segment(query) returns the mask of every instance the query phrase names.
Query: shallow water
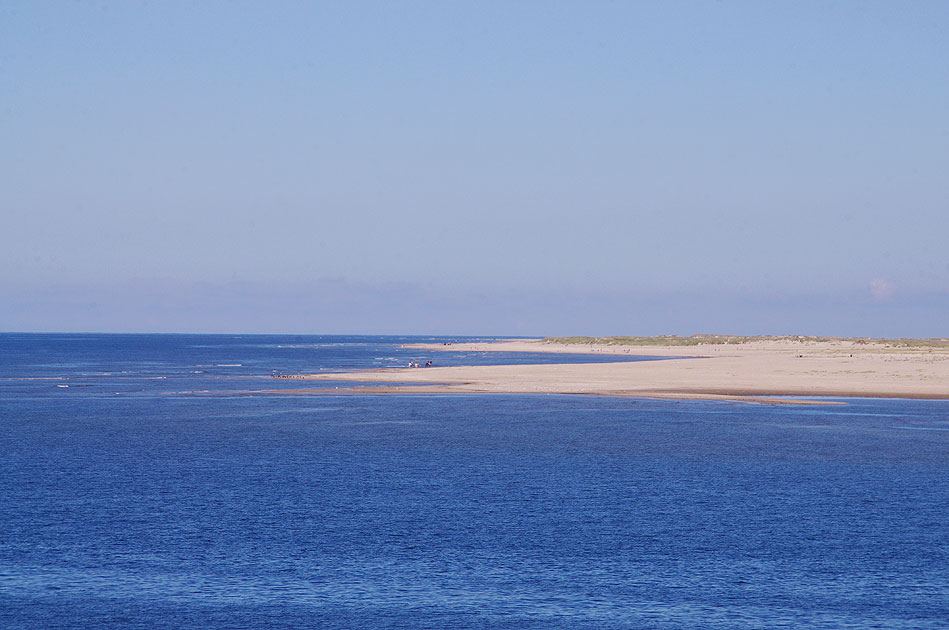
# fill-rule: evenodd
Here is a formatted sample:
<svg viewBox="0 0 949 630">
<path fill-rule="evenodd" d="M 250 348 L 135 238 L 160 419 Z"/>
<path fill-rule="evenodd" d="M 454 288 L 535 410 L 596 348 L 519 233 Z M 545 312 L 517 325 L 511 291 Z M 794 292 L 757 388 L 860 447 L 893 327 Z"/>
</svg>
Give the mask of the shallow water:
<svg viewBox="0 0 949 630">
<path fill-rule="evenodd" d="M 692 401 L 657 401 L 577 396 L 473 395 L 249 395 L 254 388 L 274 388 L 269 373 L 376 366 L 377 356 L 409 360 L 396 338 L 0 335 L 0 628 L 299 628 L 944 628 L 949 609 L 949 402 L 851 399 L 845 407 L 800 407 Z M 468 357 L 438 354 L 442 366 Z M 225 392 L 212 397 L 190 391 Z"/>
</svg>

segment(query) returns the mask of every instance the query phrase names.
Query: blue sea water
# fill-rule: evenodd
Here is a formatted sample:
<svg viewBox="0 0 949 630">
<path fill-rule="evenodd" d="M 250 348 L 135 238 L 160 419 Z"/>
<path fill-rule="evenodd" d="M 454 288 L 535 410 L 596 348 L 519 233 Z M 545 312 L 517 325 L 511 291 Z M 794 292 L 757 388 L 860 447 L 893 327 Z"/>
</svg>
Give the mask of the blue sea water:
<svg viewBox="0 0 949 630">
<path fill-rule="evenodd" d="M 410 360 L 432 360 L 438 365 L 603 359 L 595 356 L 423 353 L 400 345 L 446 338 L 160 335 L 38 335 L 0 334 L 0 628 L 949 628 L 949 401 L 850 399 L 845 406 L 809 407 L 575 396 L 318 394 L 261 391 L 300 387 L 269 375 L 404 365 Z"/>
</svg>

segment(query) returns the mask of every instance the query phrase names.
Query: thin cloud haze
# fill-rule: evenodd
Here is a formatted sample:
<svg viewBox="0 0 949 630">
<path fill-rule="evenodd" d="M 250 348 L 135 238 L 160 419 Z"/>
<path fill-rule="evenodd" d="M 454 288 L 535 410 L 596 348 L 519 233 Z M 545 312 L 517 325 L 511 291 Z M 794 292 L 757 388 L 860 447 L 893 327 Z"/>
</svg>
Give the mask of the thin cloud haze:
<svg viewBox="0 0 949 630">
<path fill-rule="evenodd" d="M 949 40 L 937 25 L 949 22 L 949 4 L 711 3 L 707 4 L 379 3 L 249 5 L 209 2 L 140 4 L 23 3 L 0 6 L 0 78 L 5 86 L 0 128 L 0 250 L 1 330 L 278 330 L 386 332 L 414 331 L 628 333 L 712 330 L 915 335 L 940 333 L 944 311 L 926 310 L 949 294 L 947 140 Z"/>
</svg>

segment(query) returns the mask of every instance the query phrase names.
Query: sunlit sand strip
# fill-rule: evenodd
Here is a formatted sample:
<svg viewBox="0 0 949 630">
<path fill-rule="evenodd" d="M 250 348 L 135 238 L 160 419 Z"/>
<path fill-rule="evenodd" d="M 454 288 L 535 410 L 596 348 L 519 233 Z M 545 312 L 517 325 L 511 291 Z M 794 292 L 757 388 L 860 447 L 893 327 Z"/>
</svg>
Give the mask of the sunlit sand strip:
<svg viewBox="0 0 949 630">
<path fill-rule="evenodd" d="M 411 395 L 421 395 L 442 394 L 449 395 L 489 393 L 461 386 L 439 385 L 419 385 L 393 386 L 379 385 L 377 386 L 359 386 L 330 389 L 322 388 L 303 388 L 254 391 L 255 394 L 290 395 L 312 394 L 335 395 L 390 395 L 394 394 Z M 581 395 L 594 395 L 615 397 L 690 400 L 711 400 L 782 405 L 843 405 L 847 403 L 839 401 L 790 398 L 779 398 L 771 396 L 756 396 L 678 393 L 656 393 L 644 392 L 633 394 L 625 392 L 585 392 Z M 578 395 L 575 393 L 565 393 L 562 395 Z"/>
<path fill-rule="evenodd" d="M 434 352 L 441 349 L 483 351 L 608 352 L 670 357 L 661 361 L 621 362 L 582 364 L 522 365 L 380 369 L 329 374 L 304 375 L 304 380 L 325 380 L 370 383 L 406 383 L 385 389 L 373 387 L 373 393 L 503 393 L 570 394 L 716 400 L 738 400 L 787 404 L 812 404 L 816 401 L 772 397 L 863 397 L 949 399 L 949 352 L 944 349 L 897 349 L 869 344 L 767 342 L 743 344 L 678 347 L 608 347 L 602 348 L 520 341 L 511 343 L 416 346 Z"/>
</svg>

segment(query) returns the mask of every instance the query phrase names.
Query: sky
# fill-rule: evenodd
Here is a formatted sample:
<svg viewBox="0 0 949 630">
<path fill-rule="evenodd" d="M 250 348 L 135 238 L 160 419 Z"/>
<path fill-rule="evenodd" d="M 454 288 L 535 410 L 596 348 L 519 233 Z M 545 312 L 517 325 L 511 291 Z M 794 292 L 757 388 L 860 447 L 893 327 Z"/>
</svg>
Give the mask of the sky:
<svg viewBox="0 0 949 630">
<path fill-rule="evenodd" d="M 947 2 L 197 2 L 0 2 L 0 331 L 391 333 L 505 335 L 712 333 L 868 336 L 949 336 L 949 6 Z"/>
</svg>

